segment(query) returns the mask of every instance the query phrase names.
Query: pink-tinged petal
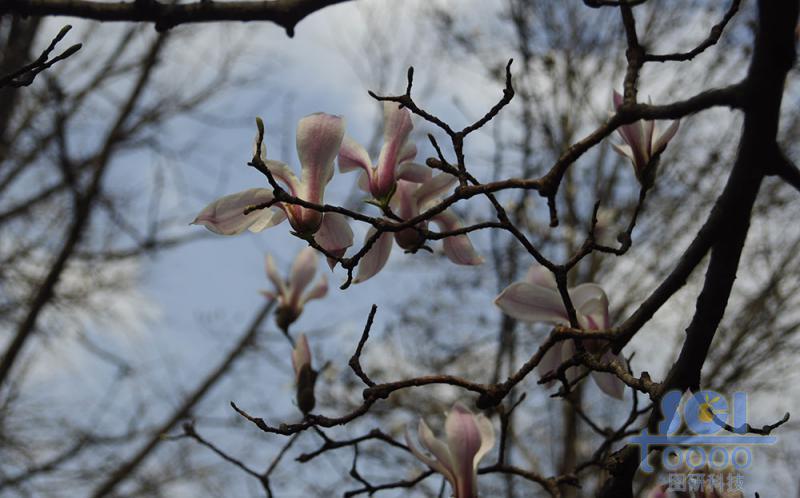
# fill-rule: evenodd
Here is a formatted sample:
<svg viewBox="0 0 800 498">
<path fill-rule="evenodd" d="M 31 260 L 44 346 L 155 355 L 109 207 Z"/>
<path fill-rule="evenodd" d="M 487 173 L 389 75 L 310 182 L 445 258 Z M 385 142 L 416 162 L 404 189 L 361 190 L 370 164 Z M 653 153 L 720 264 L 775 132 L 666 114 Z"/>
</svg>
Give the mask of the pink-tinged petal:
<svg viewBox="0 0 800 498">
<path fill-rule="evenodd" d="M 579 315 L 583 315 L 587 317 L 591 317 L 594 323 L 590 329 L 607 328 L 609 320 L 608 309 L 609 306 L 608 299 L 604 291 L 599 285 L 591 283 L 585 283 L 568 290 L 574 306 Z"/>
<path fill-rule="evenodd" d="M 223 235 L 238 235 L 265 216 L 262 210 L 255 210 L 245 216 L 244 212 L 246 208 L 273 201 L 273 195 L 271 189 L 253 188 L 217 199 L 202 210 L 191 224 L 203 225 L 212 232 Z M 272 216 L 271 211 L 267 210 L 268 216 Z"/>
<path fill-rule="evenodd" d="M 547 288 L 552 290 L 557 291 L 557 284 L 553 273 L 545 267 L 537 263 L 531 265 L 524 278 L 525 282 Z"/>
<path fill-rule="evenodd" d="M 653 145 L 653 153 L 658 154 L 662 153 L 665 149 L 668 143 L 674 136 L 677 132 L 680 124 L 680 120 L 676 120 L 671 123 L 658 138 Z"/>
<path fill-rule="evenodd" d="M 448 414 L 445 424 L 445 431 L 453 469 L 457 485 L 457 491 L 456 496 L 461 497 L 472 498 L 475 491 L 474 487 L 475 481 L 474 459 L 481 446 L 481 434 L 476 423 L 475 416 L 472 412 L 459 403 L 456 403 Z"/>
<path fill-rule="evenodd" d="M 347 217 L 341 214 L 332 212 L 328 212 L 324 214 L 321 226 L 315 235 L 316 242 L 323 248 L 332 254 L 338 257 L 343 257 L 347 249 L 353 245 L 353 232 L 349 225 Z M 332 270 L 337 261 L 328 257 L 328 264 Z"/>
<path fill-rule="evenodd" d="M 479 449 L 474 458 L 473 466 L 473 470 L 477 470 L 479 463 L 484 457 L 493 447 L 495 443 L 495 435 L 494 428 L 490 420 L 482 414 L 477 415 L 475 420 L 481 437 L 481 444 Z"/>
<path fill-rule="evenodd" d="M 291 356 L 293 368 L 298 379 L 304 366 L 311 367 L 312 358 L 307 338 L 306 338 L 305 334 L 300 334 L 296 342 Z"/>
<path fill-rule="evenodd" d="M 322 275 L 318 280 L 314 286 L 302 297 L 300 302 L 301 306 L 305 305 L 309 301 L 322 298 L 326 296 L 328 291 L 328 281 L 326 276 Z"/>
<path fill-rule="evenodd" d="M 338 155 L 339 169 L 341 173 L 345 173 L 360 169 L 370 174 L 372 173 L 372 162 L 366 149 L 350 137 L 345 134 Z"/>
<path fill-rule="evenodd" d="M 457 178 L 446 173 L 442 173 L 434 176 L 428 181 L 420 185 L 415 194 L 418 208 L 421 212 L 431 207 L 439 202 L 439 200 L 452 190 L 453 186 L 458 182 Z"/>
<path fill-rule="evenodd" d="M 478 265 L 483 263 L 484 259 L 475 250 L 468 236 L 464 234 L 443 238 L 443 245 L 445 254 L 453 263 L 461 265 Z M 462 228 L 459 218 L 449 209 L 435 216 L 433 220 L 440 228 L 442 232 L 452 231 Z"/>
<path fill-rule="evenodd" d="M 516 282 L 504 289 L 495 299 L 494 303 L 505 313 L 517 319 L 528 322 L 543 322 L 564 325 L 569 323 L 568 318 L 559 294 L 553 290 L 523 282 Z"/>
<path fill-rule="evenodd" d="M 354 283 L 360 283 L 365 281 L 377 274 L 385 265 L 389 259 L 394 241 L 393 234 L 385 232 L 381 234 L 367 253 L 360 261 L 357 274 Z M 369 239 L 377 231 L 373 228 L 370 228 L 365 239 Z"/>
<path fill-rule="evenodd" d="M 340 150 L 344 134 L 345 126 L 344 121 L 341 117 L 322 113 L 317 113 L 304 117 L 299 121 L 296 135 L 297 149 L 301 167 L 301 183 L 302 188 L 299 197 L 310 202 L 319 203 L 323 202 L 324 188 L 332 177 L 334 171 L 333 163 Z"/>
<path fill-rule="evenodd" d="M 407 220 L 416 217 L 419 213 L 418 205 L 415 194 L 419 188 L 417 184 L 402 180 L 398 180 L 396 190 L 391 200 L 390 204 L 394 212 L 402 219 Z"/>
<path fill-rule="evenodd" d="M 404 162 L 398 167 L 397 174 L 397 178 L 411 182 L 418 183 L 423 183 L 431 179 L 432 176 L 430 167 L 410 162 Z"/>
<path fill-rule="evenodd" d="M 310 247 L 306 247 L 298 254 L 293 263 L 289 279 L 289 287 L 291 295 L 290 300 L 293 307 L 299 308 L 300 304 L 300 298 L 302 294 L 311 282 L 316 272 L 318 261 L 318 257 L 316 251 Z"/>
<path fill-rule="evenodd" d="M 655 128 L 655 121 L 642 120 L 641 122 L 643 127 L 643 134 L 644 138 L 643 143 L 644 147 L 643 151 L 646 157 L 652 157 L 652 151 L 653 135 Z"/>
<path fill-rule="evenodd" d="M 448 451 L 445 445 L 436 439 L 430 429 L 424 421 L 420 420 L 418 428 L 418 437 L 420 442 L 433 454 L 435 458 L 430 457 L 419 450 L 413 443 L 407 428 L 405 434 L 406 443 L 412 453 L 420 460 L 427 465 L 433 470 L 441 474 L 454 486 L 455 480 L 450 468 L 450 459 Z"/>
<path fill-rule="evenodd" d="M 265 165 L 276 180 L 284 184 L 291 195 L 298 196 L 300 191 L 300 182 L 289 166 L 282 162 L 271 160 L 265 160 Z"/>
<path fill-rule="evenodd" d="M 398 161 L 398 165 L 412 160 L 416 157 L 417 153 L 417 148 L 415 144 L 411 143 L 406 143 L 402 148 L 399 154 Z"/>
<path fill-rule="evenodd" d="M 401 107 L 395 102 L 384 102 L 384 141 L 377 164 L 373 181 L 373 196 L 380 198 L 387 196 L 393 188 L 396 180 L 396 171 L 403 148 L 405 146 L 413 126 L 409 110 Z"/>
<path fill-rule="evenodd" d="M 268 254 L 265 259 L 265 268 L 266 274 L 268 278 L 272 283 L 278 294 L 284 295 L 287 293 L 286 284 L 279 274 L 276 267 L 274 260 L 272 256 Z"/>
<path fill-rule="evenodd" d="M 610 373 L 593 371 L 591 375 L 594 381 L 601 390 L 604 393 L 618 400 L 622 400 L 624 396 L 625 384 L 615 375 Z M 613 361 L 622 365 L 625 365 L 620 360 L 618 356 L 610 352 L 606 352 L 602 357 L 602 361 L 606 362 Z"/>
</svg>

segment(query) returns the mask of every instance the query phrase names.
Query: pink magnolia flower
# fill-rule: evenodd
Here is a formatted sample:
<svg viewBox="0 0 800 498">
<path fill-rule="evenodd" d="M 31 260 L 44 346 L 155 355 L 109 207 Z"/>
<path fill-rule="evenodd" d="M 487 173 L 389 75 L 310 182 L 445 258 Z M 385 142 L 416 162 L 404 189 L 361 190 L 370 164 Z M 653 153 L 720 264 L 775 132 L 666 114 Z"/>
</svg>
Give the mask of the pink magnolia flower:
<svg viewBox="0 0 800 498">
<path fill-rule="evenodd" d="M 542 266 L 534 265 L 528 272 L 523 281 L 512 283 L 497 296 L 494 302 L 505 313 L 519 320 L 527 322 L 541 322 L 569 326 L 569 319 L 552 273 Z M 585 330 L 600 330 L 609 328 L 608 298 L 602 288 L 595 283 L 584 283 L 568 290 L 580 325 Z M 543 376 L 555 370 L 565 361 L 569 360 L 575 353 L 575 345 L 573 340 L 566 340 L 557 343 L 549 349 L 538 366 L 539 373 Z M 617 399 L 622 399 L 624 391 L 624 383 L 613 374 L 593 371 L 591 375 L 598 387 L 605 393 Z M 603 344 L 598 341 L 584 340 L 583 345 L 590 351 L 598 349 Z M 577 367 L 570 367 L 565 373 L 570 382 L 579 375 L 580 371 Z M 619 361 L 618 356 L 607 350 L 601 359 L 605 361 Z"/>
<path fill-rule="evenodd" d="M 266 274 L 274 286 L 274 291 L 261 291 L 266 297 L 277 300 L 278 306 L 276 313 L 276 321 L 279 327 L 284 330 L 300 316 L 306 303 L 311 300 L 323 298 L 327 293 L 328 289 L 327 278 L 323 275 L 308 291 L 304 292 L 311 283 L 316 272 L 318 257 L 316 251 L 309 247 L 305 247 L 297 256 L 292 266 L 288 280 L 281 279 L 271 255 L 266 255 Z"/>
<path fill-rule="evenodd" d="M 246 230 L 257 232 L 276 225 L 288 218 L 293 229 L 301 236 L 310 236 L 320 231 L 322 235 L 315 239 L 321 246 L 335 254 L 342 254 L 352 243 L 352 233 L 344 216 L 336 213 L 323 213 L 296 205 L 277 202 L 267 209 L 257 209 L 245 214 L 246 210 L 274 201 L 273 190 L 266 188 L 254 188 L 219 198 L 204 208 L 192 223 L 204 226 L 212 232 L 223 235 L 237 235 Z M 301 175 L 299 179 L 287 165 L 279 161 L 267 160 L 263 147 L 261 159 L 277 181 L 283 184 L 292 196 L 316 204 L 323 203 L 325 187 L 334 175 L 334 162 L 344 136 L 344 120 L 340 117 L 322 113 L 317 113 L 302 118 L 298 123 L 296 136 L 297 150 L 301 167 Z"/>
<path fill-rule="evenodd" d="M 459 403 L 455 403 L 447 416 L 445 423 L 446 442 L 435 438 L 429 426 L 421 418 L 418 428 L 418 441 L 434 456 L 429 456 L 421 451 L 413 444 L 408 430 L 406 430 L 406 442 L 411 452 L 420 460 L 433 470 L 442 474 L 451 484 L 456 498 L 477 498 L 477 469 L 481 460 L 494 446 L 495 438 L 493 426 L 483 414 L 476 415 Z"/>
<path fill-rule="evenodd" d="M 612 144 L 614 150 L 631 160 L 637 178 L 642 185 L 647 188 L 651 187 L 654 181 L 660 155 L 665 149 L 668 143 L 674 136 L 679 128 L 680 120 L 672 121 L 663 133 L 656 134 L 654 121 L 639 120 L 631 124 L 620 126 L 617 131 L 625 143 L 624 145 Z M 618 92 L 613 91 L 614 108 L 619 109 L 623 102 L 623 98 Z"/>
<path fill-rule="evenodd" d="M 453 187 L 457 180 L 454 176 L 443 173 L 433 177 L 428 169 L 425 180 L 418 184 L 403 180 L 398 181 L 395 195 L 391 199 L 390 206 L 395 214 L 403 220 L 411 219 L 440 202 L 442 196 Z M 355 282 L 363 282 L 378 273 L 385 265 L 391 253 L 393 242 L 406 251 L 415 251 L 421 248 L 425 240 L 415 229 L 409 228 L 395 233 L 386 232 L 382 234 L 360 262 Z M 453 263 L 461 265 L 480 265 L 484 260 L 475 250 L 466 234 L 444 238 L 443 243 L 444 253 Z M 452 210 L 448 209 L 432 217 L 432 221 L 443 231 L 452 231 L 461 227 L 462 223 Z M 367 234 L 367 239 L 376 232 L 372 227 Z M 427 229 L 427 222 L 422 222 L 417 227 Z"/>
<path fill-rule="evenodd" d="M 295 372 L 296 388 L 296 397 L 298 406 L 302 413 L 307 414 L 315 407 L 315 399 L 314 388 L 317 377 L 317 373 L 312 366 L 312 359 L 308 341 L 305 334 L 300 334 L 296 342 L 291 356 L 293 368 Z"/>
<path fill-rule="evenodd" d="M 343 173 L 363 169 L 359 183 L 360 188 L 371 194 L 378 203 L 386 205 L 395 191 L 398 178 L 415 182 L 421 182 L 425 180 L 428 168 L 410 161 L 416 156 L 416 145 L 407 142 L 413 126 L 410 113 L 407 108 L 400 108 L 398 104 L 393 102 L 384 102 L 384 139 L 376 167 L 374 166 L 366 149 L 348 136 L 344 137 L 338 158 L 340 171 Z"/>
</svg>

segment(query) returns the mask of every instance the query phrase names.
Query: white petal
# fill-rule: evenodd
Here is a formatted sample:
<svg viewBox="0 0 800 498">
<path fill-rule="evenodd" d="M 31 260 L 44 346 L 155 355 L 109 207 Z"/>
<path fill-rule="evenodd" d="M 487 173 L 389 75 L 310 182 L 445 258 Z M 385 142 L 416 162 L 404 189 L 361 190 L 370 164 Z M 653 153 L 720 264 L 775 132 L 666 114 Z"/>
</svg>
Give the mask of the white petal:
<svg viewBox="0 0 800 498">
<path fill-rule="evenodd" d="M 300 251 L 293 263 L 289 280 L 289 286 L 292 294 L 291 299 L 291 303 L 299 303 L 301 294 L 311 282 L 316 272 L 318 261 L 318 257 L 316 251 L 310 247 L 306 247 Z"/>
<path fill-rule="evenodd" d="M 431 178 L 431 179 L 420 185 L 415 194 L 417 205 L 420 212 L 424 211 L 439 202 L 439 200 L 449 192 L 457 182 L 457 178 L 446 173 L 442 173 Z"/>
<path fill-rule="evenodd" d="M 660 135 L 653 145 L 653 153 L 655 154 L 663 152 L 666 147 L 668 143 L 674 136 L 677 132 L 680 124 L 680 120 L 675 120 L 670 124 L 664 132 L 660 134 Z"/>
<path fill-rule="evenodd" d="M 248 227 L 248 230 L 253 233 L 258 233 L 266 229 L 279 224 L 285 220 L 286 216 L 285 212 L 277 207 L 273 208 L 260 210 L 260 214 L 256 218 L 254 222 Z"/>
<path fill-rule="evenodd" d="M 506 314 L 520 320 L 530 322 L 542 322 L 565 325 L 569 323 L 560 295 L 555 291 L 537 285 L 533 285 L 526 282 L 516 282 L 507 287 L 497 297 L 494 302 Z"/>
<path fill-rule="evenodd" d="M 594 381 L 601 390 L 606 394 L 616 399 L 622 400 L 624 396 L 625 384 L 615 375 L 610 373 L 593 371 L 591 375 Z M 602 361 L 606 362 L 610 361 L 614 361 L 619 364 L 624 366 L 624 363 L 620 360 L 618 356 L 610 352 L 606 352 L 602 357 Z"/>
<path fill-rule="evenodd" d="M 473 469 L 476 470 L 480 462 L 483 458 L 493 447 L 495 443 L 495 435 L 494 428 L 490 420 L 482 414 L 476 416 L 476 421 L 481 437 L 481 444 L 479 449 L 474 458 Z"/>
<path fill-rule="evenodd" d="M 405 435 L 406 444 L 411 452 L 421 461 L 427 465 L 433 470 L 440 473 L 452 483 L 455 482 L 451 472 L 443 464 L 420 451 L 413 443 L 408 428 L 406 428 Z M 421 434 L 423 430 L 422 428 L 423 424 L 433 439 L 433 436 L 426 424 L 421 420 L 418 432 L 421 442 L 422 440 Z M 445 447 L 444 449 L 445 453 L 447 451 Z"/>
<path fill-rule="evenodd" d="M 273 195 L 271 189 L 253 188 L 217 199 L 202 210 L 192 223 L 204 226 L 212 232 L 223 235 L 238 235 L 267 215 L 260 210 L 253 211 L 245 216 L 244 212 L 246 208 L 272 201 Z M 269 217 L 274 215 L 268 210 Z"/>
<path fill-rule="evenodd" d="M 531 265 L 524 278 L 524 281 L 531 284 L 536 285 L 557 291 L 557 284 L 553 273 L 545 267 L 537 263 Z"/>
<path fill-rule="evenodd" d="M 267 276 L 279 294 L 286 294 L 286 289 L 284 280 L 280 276 L 275 265 L 274 261 L 273 256 L 268 254 L 265 259 L 265 268 Z"/>
<path fill-rule="evenodd" d="M 302 297 L 301 302 L 301 306 L 309 301 L 322 298 L 326 296 L 328 291 L 328 283 L 326 275 L 322 275 L 315 285 Z"/>
<path fill-rule="evenodd" d="M 371 173 L 372 169 L 371 159 L 366 149 L 350 137 L 345 134 L 338 155 L 339 170 L 343 173 L 350 172 L 359 169 Z"/>
<path fill-rule="evenodd" d="M 591 324 L 580 324 L 587 329 L 609 328 L 609 305 L 607 296 L 601 287 L 596 284 L 590 283 L 585 283 L 568 290 L 580 320 L 580 315 L 591 319 Z"/>
<path fill-rule="evenodd" d="M 343 256 L 348 248 L 353 245 L 353 232 L 349 225 L 347 217 L 341 214 L 332 212 L 328 212 L 324 214 L 320 228 L 314 236 L 317 243 L 322 247 L 328 251 L 339 257 Z M 329 264 L 332 269 L 336 262 L 335 260 L 329 260 Z"/>
<path fill-rule="evenodd" d="M 294 173 L 288 165 L 282 162 L 273 160 L 266 160 L 265 165 L 275 179 L 275 180 L 283 183 L 287 188 L 290 194 L 294 196 L 299 195 L 300 186 L 300 182 Z"/>
<path fill-rule="evenodd" d="M 404 162 L 398 167 L 397 178 L 400 179 L 416 183 L 423 183 L 429 180 L 432 176 L 431 169 L 426 166 L 410 162 Z"/>
</svg>

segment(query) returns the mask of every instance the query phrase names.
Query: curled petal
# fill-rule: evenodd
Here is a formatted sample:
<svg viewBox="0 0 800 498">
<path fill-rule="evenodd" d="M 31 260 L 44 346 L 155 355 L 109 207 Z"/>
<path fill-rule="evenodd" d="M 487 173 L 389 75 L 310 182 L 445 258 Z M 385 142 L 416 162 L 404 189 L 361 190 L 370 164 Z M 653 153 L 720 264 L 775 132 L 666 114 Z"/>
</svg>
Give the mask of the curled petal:
<svg viewBox="0 0 800 498">
<path fill-rule="evenodd" d="M 593 329 L 608 328 L 609 322 L 609 306 L 608 299 L 604 291 L 599 285 L 590 283 L 581 284 L 569 290 L 569 293 L 578 314 L 591 319 L 591 324 L 586 328 Z"/>
<path fill-rule="evenodd" d="M 345 134 L 338 155 L 338 160 L 340 172 L 345 173 L 360 169 L 370 174 L 372 173 L 372 162 L 366 149 L 350 137 Z"/>
<path fill-rule="evenodd" d="M 367 253 L 361 260 L 358 267 L 358 271 L 354 283 L 364 282 L 379 272 L 384 267 L 390 256 L 394 240 L 393 234 L 385 232 L 381 234 Z M 365 239 L 369 239 L 377 231 L 373 228 L 370 228 Z"/>
<path fill-rule="evenodd" d="M 475 250 L 469 238 L 465 233 L 460 235 L 451 236 L 443 239 L 443 245 L 445 254 L 453 263 L 461 265 L 478 265 L 483 263 L 484 259 Z M 443 232 L 453 231 L 461 228 L 462 225 L 459 219 L 452 211 L 448 209 L 437 215 L 433 219 Z"/>
<path fill-rule="evenodd" d="M 297 149 L 302 171 L 301 178 L 302 192 L 298 195 L 308 202 L 321 203 L 323 199 L 324 188 L 333 176 L 333 163 L 340 149 L 344 135 L 345 126 L 344 120 L 340 117 L 322 113 L 317 113 L 305 117 L 299 121 L 296 135 Z"/>
<path fill-rule="evenodd" d="M 436 459 L 425 454 L 414 445 L 408 429 L 406 427 L 405 436 L 406 444 L 411 452 L 421 461 L 427 465 L 433 470 L 440 473 L 449 481 L 454 484 L 454 477 L 448 467 L 441 463 Z M 418 435 L 420 442 L 423 442 L 423 431 L 429 434 L 430 439 L 441 445 L 439 453 L 446 457 L 449 463 L 449 455 L 445 446 L 441 443 L 435 440 L 432 433 L 425 422 L 420 420 Z"/>
<path fill-rule="evenodd" d="M 569 323 L 568 318 L 559 294 L 555 291 L 537 285 L 533 285 L 526 282 L 516 282 L 507 287 L 495 299 L 495 304 L 508 315 L 523 321 L 532 322 L 544 322 L 565 325 Z"/>
<path fill-rule="evenodd" d="M 347 249 L 353 245 L 353 233 L 345 216 L 341 214 L 332 212 L 326 212 L 323 217 L 321 226 L 315 235 L 316 242 L 323 248 L 335 256 L 340 257 L 344 256 Z M 328 257 L 328 263 L 331 269 L 335 266 L 336 260 Z"/>
<path fill-rule="evenodd" d="M 489 419 L 482 414 L 477 415 L 475 420 L 481 437 L 481 444 L 479 449 L 474 458 L 473 466 L 473 470 L 477 470 L 478 465 L 483 458 L 493 447 L 495 443 L 495 435 L 493 426 Z"/>
<path fill-rule="evenodd" d="M 212 232 L 223 235 L 236 235 L 256 224 L 262 225 L 269 224 L 276 213 L 269 209 L 256 210 L 245 215 L 244 212 L 247 208 L 273 201 L 273 195 L 270 189 L 254 188 L 219 198 L 207 206 L 201 211 L 192 223 L 204 226 Z M 268 223 L 263 223 L 266 217 Z"/>
</svg>

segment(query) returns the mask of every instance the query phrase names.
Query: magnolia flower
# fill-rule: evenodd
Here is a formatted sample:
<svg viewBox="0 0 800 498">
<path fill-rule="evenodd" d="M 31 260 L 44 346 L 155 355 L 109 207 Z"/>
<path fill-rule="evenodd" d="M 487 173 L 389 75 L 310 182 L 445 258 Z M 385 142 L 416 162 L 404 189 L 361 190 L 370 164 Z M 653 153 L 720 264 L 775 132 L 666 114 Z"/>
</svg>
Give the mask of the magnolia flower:
<svg viewBox="0 0 800 498">
<path fill-rule="evenodd" d="M 335 254 L 342 254 L 352 243 L 352 233 L 344 216 L 336 213 L 324 213 L 296 205 L 275 202 L 273 190 L 266 188 L 253 188 L 220 198 L 204 208 L 192 223 L 203 225 L 212 232 L 223 235 L 237 235 L 246 230 L 257 232 L 276 225 L 288 218 L 293 229 L 300 235 L 306 237 L 322 231 L 315 239 L 321 246 Z M 301 167 L 301 177 L 297 177 L 287 165 L 279 161 L 267 160 L 265 150 L 262 145 L 260 159 L 278 182 L 282 183 L 291 195 L 305 201 L 317 204 L 323 203 L 324 191 L 334 172 L 333 164 L 344 136 L 344 120 L 340 117 L 322 113 L 317 113 L 304 117 L 299 121 L 296 134 L 297 150 Z"/>
<path fill-rule="evenodd" d="M 413 126 L 410 113 L 407 108 L 402 108 L 395 102 L 384 102 L 384 140 L 378 160 L 377 166 L 373 166 L 372 161 L 366 149 L 349 137 L 345 136 L 338 156 L 340 172 L 345 173 L 359 169 L 363 170 L 359 183 L 360 187 L 371 194 L 378 203 L 386 206 L 395 191 L 398 178 L 419 183 L 425 180 L 429 168 L 410 162 L 417 152 L 414 144 L 407 142 Z"/>
<path fill-rule="evenodd" d="M 315 402 L 314 388 L 317 376 L 317 372 L 313 369 L 310 348 L 305 334 L 300 334 L 296 342 L 291 356 L 292 364 L 295 374 L 297 403 L 302 413 L 307 414 L 314 408 Z"/>
<path fill-rule="evenodd" d="M 445 423 L 446 442 L 435 438 L 429 426 L 421 418 L 418 428 L 418 441 L 433 455 L 432 457 L 422 452 L 413 444 L 408 430 L 406 430 L 406 443 L 413 454 L 433 470 L 442 474 L 451 484 L 455 498 L 477 498 L 477 469 L 481 460 L 494 446 L 495 439 L 494 430 L 490 421 L 482 414 L 476 415 L 459 403 L 455 403 L 447 416 Z"/>
<path fill-rule="evenodd" d="M 403 180 L 397 182 L 396 194 L 391 198 L 390 207 L 394 213 L 403 220 L 411 219 L 440 202 L 441 198 L 456 182 L 456 178 L 448 174 L 441 174 L 432 177 L 428 169 L 425 181 L 419 184 Z M 378 273 L 385 265 L 391 253 L 394 241 L 404 250 L 412 252 L 419 250 L 425 242 L 425 238 L 413 228 L 408 228 L 395 233 L 383 232 L 361 261 L 358 268 L 355 283 L 363 282 Z M 480 265 L 484 259 L 476 252 L 467 235 L 463 234 L 444 238 L 443 243 L 444 253 L 453 263 L 461 265 Z M 447 209 L 431 218 L 442 231 L 452 231 L 462 227 L 462 223 L 452 210 Z M 371 227 L 366 236 L 367 240 L 377 231 Z M 424 221 L 416 226 L 427 230 L 428 222 Z"/>
<path fill-rule="evenodd" d="M 297 256 L 292 266 L 290 276 L 285 282 L 278 273 L 271 255 L 266 255 L 266 272 L 267 276 L 274 286 L 275 291 L 260 291 L 268 298 L 277 300 L 276 321 L 279 327 L 284 330 L 300 316 L 306 303 L 311 300 L 323 298 L 328 292 L 327 278 L 323 275 L 314 286 L 304 293 L 306 289 L 311 283 L 316 272 L 318 257 L 314 249 L 306 246 Z"/>
<path fill-rule="evenodd" d="M 674 136 L 678 129 L 680 121 L 678 120 L 672 122 L 663 133 L 655 133 L 654 121 L 639 120 L 631 124 L 620 126 L 617 131 L 626 145 L 612 144 L 614 150 L 631 160 L 637 178 L 642 185 L 647 188 L 651 187 L 655 179 L 659 158 L 669 142 Z M 622 106 L 623 98 L 618 92 L 614 91 L 613 96 L 614 105 L 617 110 Z"/>
<path fill-rule="evenodd" d="M 529 322 L 541 322 L 569 326 L 569 319 L 552 273 L 542 266 L 534 265 L 528 272 L 523 281 L 512 283 L 497 296 L 494 302 L 503 312 L 519 320 Z M 602 288 L 593 283 L 584 283 L 568 290 L 581 328 L 585 330 L 601 330 L 609 328 L 608 298 Z M 542 376 L 554 371 L 565 361 L 569 360 L 575 353 L 575 345 L 573 340 L 565 340 L 557 343 L 549 349 L 537 367 Z M 591 376 L 602 391 L 615 398 L 623 399 L 624 385 L 621 380 L 611 373 L 592 371 Z M 597 351 L 602 345 L 600 341 L 584 340 L 581 342 L 588 351 Z M 565 372 L 568 380 L 572 381 L 581 373 L 577 367 L 571 367 Z M 600 359 L 604 361 L 619 361 L 618 356 L 607 350 Z"/>
</svg>

